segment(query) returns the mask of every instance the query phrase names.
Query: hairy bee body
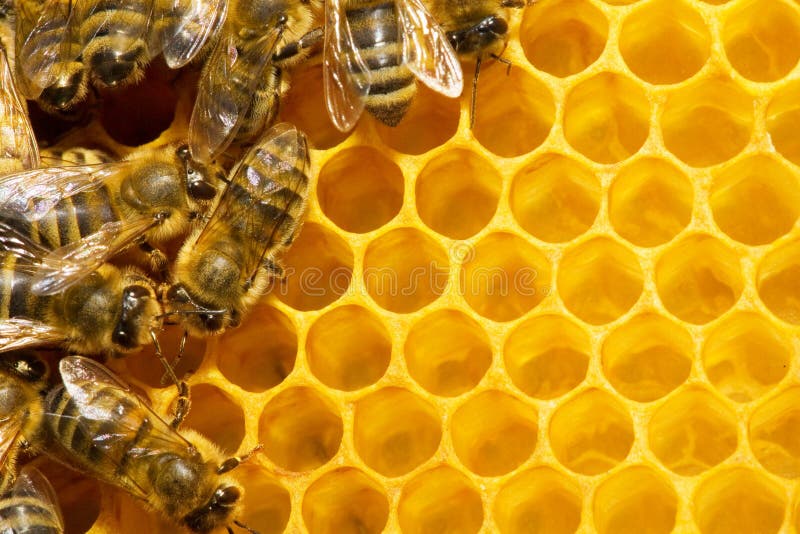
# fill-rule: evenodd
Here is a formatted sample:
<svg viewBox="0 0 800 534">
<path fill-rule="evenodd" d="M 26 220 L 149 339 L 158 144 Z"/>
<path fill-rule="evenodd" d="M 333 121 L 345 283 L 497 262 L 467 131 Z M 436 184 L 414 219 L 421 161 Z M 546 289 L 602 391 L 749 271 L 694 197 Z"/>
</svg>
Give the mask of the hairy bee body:
<svg viewBox="0 0 800 534">
<path fill-rule="evenodd" d="M 508 24 L 511 14 L 510 8 L 523 8 L 526 4 L 526 0 L 426 0 L 430 10 L 444 28 L 453 47 L 458 54 L 465 57 L 474 57 L 478 55 L 501 54 L 508 40 Z"/>
<path fill-rule="evenodd" d="M 5 533 L 16 534 L 61 534 L 65 531 L 54 492 L 48 481 L 35 469 L 26 466 L 9 491 L 0 496 L 0 530 Z"/>
<path fill-rule="evenodd" d="M 108 153 L 100 149 L 92 149 L 80 147 L 69 147 L 65 148 L 49 148 L 41 151 L 41 156 L 43 163 L 49 166 L 82 165 L 96 165 L 113 162 L 114 158 Z"/>
</svg>

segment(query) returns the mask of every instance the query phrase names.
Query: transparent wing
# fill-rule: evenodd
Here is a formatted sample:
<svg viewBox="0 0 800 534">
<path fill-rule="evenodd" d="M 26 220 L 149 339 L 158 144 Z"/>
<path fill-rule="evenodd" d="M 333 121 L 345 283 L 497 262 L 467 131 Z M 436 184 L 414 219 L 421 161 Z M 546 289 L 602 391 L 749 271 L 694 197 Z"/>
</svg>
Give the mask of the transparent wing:
<svg viewBox="0 0 800 534">
<path fill-rule="evenodd" d="M 421 0 L 396 0 L 403 48 L 403 61 L 420 81 L 432 89 L 448 97 L 458 97 L 463 91 L 463 73 L 456 54 L 449 42 L 444 31 L 424 6 Z"/>
<path fill-rule="evenodd" d="M 169 67 L 175 69 L 185 66 L 199 53 L 211 36 L 215 35 L 225 18 L 228 2 L 224 0 L 165 0 L 156 4 L 153 26 L 158 36 L 158 45 Z"/>
<path fill-rule="evenodd" d="M 143 2 L 147 11 L 143 13 L 136 10 L 137 3 L 93 1 L 87 0 L 70 0 L 73 5 L 74 15 L 69 19 L 68 32 L 72 35 L 78 36 L 81 44 L 80 54 L 83 55 L 90 43 L 97 45 L 96 39 L 107 39 L 103 46 L 112 47 L 115 55 L 120 56 L 133 52 L 134 48 L 141 39 L 147 42 L 154 6 L 154 0 Z M 138 23 L 141 17 L 146 17 L 146 24 Z M 85 28 L 93 28 L 92 33 L 87 32 Z M 91 24 L 86 23 L 91 19 Z"/>
<path fill-rule="evenodd" d="M 22 426 L 22 421 L 23 409 L 16 412 L 0 419 L 0 472 L 5 471 L 7 461 L 18 442 Z M 0 477 L 1 482 L 4 477 Z"/>
<path fill-rule="evenodd" d="M 22 469 L 17 478 L 11 491 L 13 497 L 32 499 L 47 510 L 58 532 L 64 532 L 64 523 L 57 497 L 54 490 L 48 480 L 35 468 L 29 465 Z M 24 527 L 30 527 L 32 532 L 36 526 L 42 525 L 43 519 L 41 512 L 28 514 L 31 520 L 29 525 L 25 520 L 26 516 L 18 515 L 16 525 L 23 531 L 29 531 Z"/>
<path fill-rule="evenodd" d="M 29 169 L 39 166 L 39 155 L 37 143 L 27 113 L 27 109 L 19 97 L 5 50 L 0 45 L 0 158 L 18 160 L 22 168 Z"/>
<path fill-rule="evenodd" d="M 22 318 L 10 318 L 0 320 L 0 353 L 31 347 L 61 343 L 66 337 L 65 333 L 59 329 L 41 322 Z"/>
<path fill-rule="evenodd" d="M 354 40 L 341 0 L 328 0 L 325 2 L 326 16 L 323 59 L 323 82 L 326 106 L 333 123 L 340 130 L 346 132 L 353 128 L 364 109 L 364 97 L 368 95 L 372 81 L 370 72 Z"/>
<path fill-rule="evenodd" d="M 16 258 L 13 268 L 14 272 L 18 272 L 33 275 L 36 271 L 38 265 L 45 256 L 49 253 L 48 249 L 32 241 L 25 235 L 21 233 L 7 222 L 0 220 L 0 253 L 8 253 L 13 254 Z M 6 268 L 0 262 L 0 273 Z"/>
</svg>

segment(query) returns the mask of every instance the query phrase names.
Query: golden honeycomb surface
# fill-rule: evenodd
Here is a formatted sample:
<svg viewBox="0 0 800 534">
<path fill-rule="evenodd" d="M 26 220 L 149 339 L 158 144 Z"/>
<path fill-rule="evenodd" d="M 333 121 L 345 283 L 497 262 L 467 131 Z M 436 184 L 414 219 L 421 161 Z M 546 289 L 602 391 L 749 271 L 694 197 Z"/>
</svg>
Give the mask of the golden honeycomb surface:
<svg viewBox="0 0 800 534">
<path fill-rule="evenodd" d="M 365 116 L 350 136 L 337 132 L 325 116 L 320 65 L 297 72 L 281 114 L 309 135 L 315 175 L 305 227 L 286 257 L 288 276 L 239 327 L 214 340 L 190 342 L 179 371 L 187 373 L 194 405 L 185 425 L 205 433 L 230 454 L 263 444 L 263 450 L 235 472 L 247 491 L 244 522 L 263 533 L 639 533 L 698 532 L 708 534 L 797 532 L 800 522 L 800 335 L 800 3 L 789 0 L 541 0 L 514 17 L 506 58 L 514 63 L 509 73 L 501 63 L 485 65 L 480 77 L 475 127 L 469 129 L 469 95 L 451 101 L 423 88 L 405 120 L 393 130 Z M 70 532 L 115 533 L 173 532 L 175 528 L 146 513 L 131 498 L 44 464 L 60 494 Z M 154 359 L 143 353 L 111 363 L 166 414 L 176 392 L 160 384 L 161 371 Z M 184 136 L 190 103 L 179 96 L 174 122 L 161 138 Z M 180 333 L 168 330 L 164 344 L 175 349 Z"/>
</svg>

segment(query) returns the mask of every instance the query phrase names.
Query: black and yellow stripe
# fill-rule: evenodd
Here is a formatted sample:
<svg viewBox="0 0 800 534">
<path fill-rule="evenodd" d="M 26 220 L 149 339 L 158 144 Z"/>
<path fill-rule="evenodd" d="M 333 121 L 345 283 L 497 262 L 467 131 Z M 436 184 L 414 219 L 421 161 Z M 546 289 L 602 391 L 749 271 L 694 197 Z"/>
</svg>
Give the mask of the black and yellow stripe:
<svg viewBox="0 0 800 534">
<path fill-rule="evenodd" d="M 52 504 L 30 496 L 15 496 L 0 499 L 0 523 L 3 527 L 3 532 L 34 534 L 61 534 L 62 531 L 57 513 Z"/>
</svg>

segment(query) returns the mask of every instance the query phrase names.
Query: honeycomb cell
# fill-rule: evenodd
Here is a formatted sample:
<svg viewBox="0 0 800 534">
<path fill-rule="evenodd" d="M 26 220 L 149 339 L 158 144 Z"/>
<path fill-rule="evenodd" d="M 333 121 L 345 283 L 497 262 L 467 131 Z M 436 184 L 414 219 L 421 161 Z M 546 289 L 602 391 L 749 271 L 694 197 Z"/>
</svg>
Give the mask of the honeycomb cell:
<svg viewBox="0 0 800 534">
<path fill-rule="evenodd" d="M 749 433 L 750 447 L 754 455 L 765 468 L 776 475 L 786 478 L 795 478 L 800 477 L 800 441 L 798 441 L 798 426 L 800 419 L 800 388 L 792 387 L 769 399 L 754 412 L 749 423 Z"/>
<path fill-rule="evenodd" d="M 666 395 L 687 380 L 691 370 L 694 350 L 692 336 L 679 325 L 656 314 L 647 313 L 636 316 L 610 333 L 603 344 L 602 351 L 602 365 L 603 373 L 615 389 L 628 398 L 640 402 L 650 402 Z"/>
<path fill-rule="evenodd" d="M 620 51 L 627 65 L 636 76 L 645 81 L 654 84 L 673 84 L 686 80 L 698 72 L 708 60 L 711 46 L 711 36 L 701 16 L 689 5 L 683 1 L 667 0 L 659 0 L 655 2 L 646 3 L 629 14 L 624 21 L 619 38 Z"/>
<path fill-rule="evenodd" d="M 233 455 L 237 453 L 245 435 L 244 411 L 231 397 L 215 386 L 208 384 L 196 384 L 191 387 L 191 409 L 182 426 L 195 430 L 212 441 L 226 454 Z"/>
<path fill-rule="evenodd" d="M 489 319 L 496 321 L 508 321 L 518 318 L 539 304 L 549 293 L 551 286 L 551 269 L 548 259 L 527 241 L 515 235 L 506 233 L 494 233 L 485 237 L 466 253 L 460 274 L 460 291 L 467 302 L 476 312 Z"/>
<path fill-rule="evenodd" d="M 552 468 L 546 467 L 539 467 L 515 475 L 499 491 L 494 504 L 494 516 L 499 532 L 506 534 L 525 532 L 531 534 L 573 534 L 577 529 L 581 520 L 581 490 L 577 483 Z"/>
<path fill-rule="evenodd" d="M 751 0 L 740 3 L 734 7 L 725 19 L 722 34 L 722 38 L 726 54 L 732 66 L 742 75 L 751 80 L 761 82 L 771 82 L 781 79 L 793 69 L 800 57 L 800 49 L 796 46 L 800 39 L 800 15 L 797 10 L 782 0 Z"/>
<path fill-rule="evenodd" d="M 377 391 L 359 400 L 355 406 L 353 437 L 356 451 L 366 464 L 380 474 L 391 477 L 403 475 L 413 470 L 431 457 L 437 450 L 442 437 L 440 416 L 431 404 L 402 388 L 391 387 Z"/>
<path fill-rule="evenodd" d="M 264 534 L 278 534 L 283 533 L 289 520 L 291 512 L 291 499 L 288 491 L 275 480 L 271 474 L 256 466 L 245 464 L 237 468 L 236 475 L 237 481 L 242 484 L 245 490 L 244 501 L 244 512 L 240 520 L 250 528 Z"/>
<path fill-rule="evenodd" d="M 431 534 L 439 532 L 447 532 L 463 534 L 475 533 L 479 531 L 483 522 L 483 507 L 480 494 L 468 478 L 448 465 L 442 465 L 420 474 L 405 484 L 401 493 L 398 508 L 398 516 L 401 531 L 405 534 Z"/>
<path fill-rule="evenodd" d="M 609 217 L 614 230 L 622 237 L 635 245 L 645 247 L 654 247 L 670 241 L 690 223 L 692 216 L 694 191 L 691 182 L 686 175 L 669 162 L 657 158 L 645 157 L 632 162 L 619 171 L 609 190 Z"/>
<path fill-rule="evenodd" d="M 772 534 L 778 532 L 783 522 L 786 503 L 784 490 L 779 486 L 759 473 L 745 467 L 736 467 L 713 474 L 699 485 L 692 501 L 695 521 L 702 534 Z"/>
<path fill-rule="evenodd" d="M 342 467 L 324 475 L 311 484 L 303 497 L 302 514 L 305 525 L 310 534 L 376 534 L 382 532 L 388 519 L 389 511 L 389 502 L 382 486 L 359 470 L 351 467 Z"/>
<path fill-rule="evenodd" d="M 306 222 L 302 231 L 286 254 L 283 261 L 285 277 L 274 290 L 274 294 L 282 301 L 297 310 L 304 311 L 320 309 L 334 302 L 347 291 L 351 281 L 353 266 L 353 254 L 347 242 L 330 230 L 319 224 Z"/>
<path fill-rule="evenodd" d="M 774 148 L 784 157 L 796 165 L 800 165 L 800 137 L 796 134 L 800 127 L 800 82 L 796 81 L 779 88 L 775 94 L 767 109 L 766 120 L 767 129 Z"/>
<path fill-rule="evenodd" d="M 593 224 L 597 216 L 602 199 L 601 186 L 596 176 L 590 169 L 570 158 L 557 154 L 546 154 L 526 166 L 513 179 L 510 194 L 510 204 L 512 212 L 521 226 L 532 235 L 544 241 L 558 243 L 571 240 L 587 231 Z"/>
<path fill-rule="evenodd" d="M 367 291 L 377 304 L 387 310 L 397 313 L 408 313 L 413 312 L 435 301 L 444 291 L 447 284 L 448 272 L 448 258 L 437 242 L 420 231 L 413 228 L 398 228 L 390 231 L 373 240 L 365 252 L 363 276 Z"/>
<path fill-rule="evenodd" d="M 589 335 L 582 327 L 559 315 L 545 315 L 526 320 L 513 331 L 506 342 L 504 349 L 504 359 L 506 370 L 514 385 L 526 394 L 536 398 L 548 400 L 561 396 L 578 386 L 585 378 L 592 350 Z"/>
<path fill-rule="evenodd" d="M 655 279 L 658 292 L 664 306 L 679 319 L 696 324 L 704 324 L 720 316 L 733 306 L 740 297 L 744 284 L 737 254 L 720 241 L 708 235 L 699 234 L 688 237 L 673 245 L 660 257 L 655 268 Z"/>
<path fill-rule="evenodd" d="M 438 233 L 453 239 L 465 239 L 479 232 L 491 219 L 495 214 L 502 187 L 502 178 L 496 169 L 472 150 L 454 149 L 437 156 L 427 164 L 418 177 L 416 183 L 416 205 L 420 217 L 426 225 Z"/>
<path fill-rule="evenodd" d="M 495 154 L 502 157 L 513 157 L 528 153 L 543 143 L 548 136 L 554 122 L 555 108 L 553 97 L 546 85 L 529 74 L 522 68 L 512 69 L 508 74 L 504 65 L 493 64 L 482 69 L 476 100 L 476 112 L 473 133 L 479 143 Z"/>
<path fill-rule="evenodd" d="M 323 90 L 323 78 L 322 67 L 321 63 L 308 68 L 298 69 L 292 73 L 292 85 L 280 104 L 280 114 L 282 119 L 295 125 L 308 136 L 308 140 L 312 147 L 322 150 L 334 147 L 348 137 L 349 133 L 344 133 L 337 129 L 332 122 L 325 106 L 325 100 Z"/>
<path fill-rule="evenodd" d="M 624 460 L 630 451 L 634 438 L 633 422 L 625 406 L 608 393 L 598 389 L 590 389 L 579 394 L 557 408 L 551 419 L 549 432 L 552 451 L 561 464 L 578 473 L 588 475 L 595 475 L 605 472 Z"/>
<path fill-rule="evenodd" d="M 695 476 L 715 466 L 733 454 L 737 447 L 737 418 L 735 413 L 710 393 L 700 388 L 691 388 L 680 392 L 668 400 L 655 411 L 649 424 L 649 447 L 662 463 L 677 474 L 684 476 Z"/>
<path fill-rule="evenodd" d="M 738 312 L 725 319 L 706 335 L 702 354 L 702 358 L 705 374 L 718 391 L 737 402 L 749 402 L 758 398 L 767 392 L 785 377 L 794 356 L 791 343 L 767 320 L 759 314 L 747 312 Z"/>
<path fill-rule="evenodd" d="M 346 391 L 356 390 L 372 384 L 382 377 L 388 367 L 390 361 L 392 346 L 388 331 L 381 321 L 367 309 L 353 304 L 333 309 L 318 318 L 309 329 L 306 345 L 307 358 L 310 370 L 321 382 L 330 387 Z"/>
<path fill-rule="evenodd" d="M 600 73 L 574 87 L 568 95 L 564 105 L 564 134 L 570 145 L 587 157 L 599 163 L 611 164 L 624 160 L 639 150 L 647 139 L 649 130 L 650 105 L 646 95 L 640 85 L 627 77 L 613 73 Z"/>
<path fill-rule="evenodd" d="M 337 153 L 320 169 L 317 186 L 317 196 L 320 207 L 324 214 L 339 227 L 349 232 L 362 233 L 374 230 L 384 225 L 396 216 L 402 206 L 404 182 L 402 172 L 398 166 L 372 147 L 361 146 L 347 149 Z"/>
<path fill-rule="evenodd" d="M 538 426 L 536 409 L 507 394 L 497 391 L 485 391 L 472 397 L 456 410 L 452 417 L 451 428 L 453 445 L 457 456 L 466 467 L 479 476 L 499 476 L 512 471 L 528 459 L 536 447 Z"/>
<path fill-rule="evenodd" d="M 664 107 L 661 119 L 661 128 L 666 148 L 684 162 L 694 167 L 704 167 L 718 164 L 730 159 L 741 151 L 749 142 L 753 126 L 753 98 L 732 81 L 722 78 L 707 78 L 677 89 L 669 97 Z"/>
<path fill-rule="evenodd" d="M 454 310 L 440 310 L 425 316 L 410 329 L 405 343 L 404 354 L 409 374 L 426 390 L 436 395 L 450 397 L 460 395 L 472 390 L 481 380 L 492 362 L 492 352 L 489 339 L 480 324 L 461 312 Z"/>
<path fill-rule="evenodd" d="M 638 300 L 643 288 L 643 276 L 637 256 L 626 247 L 606 237 L 599 237 L 580 244 L 566 252 L 563 256 L 557 277 L 558 292 L 567 308 L 580 319 L 591 324 L 604 324 L 615 320 L 627 312 Z"/>
<path fill-rule="evenodd" d="M 259 421 L 259 440 L 263 445 L 263 453 L 274 463 L 287 470 L 298 472 L 316 468 L 328 462 L 338 451 L 343 433 L 343 424 L 336 405 L 310 387 L 295 387 L 283 391 L 270 400 L 264 408 Z"/>
<path fill-rule="evenodd" d="M 48 459 L 36 459 L 34 465 L 45 477 L 53 488 L 57 497 L 65 527 L 65 534 L 75 534 L 89 532 L 98 519 L 101 509 L 101 487 L 97 480 L 70 470 L 65 470 L 62 465 Z M 108 491 L 105 486 L 102 491 Z"/>
<path fill-rule="evenodd" d="M 652 469 L 642 466 L 632 466 L 617 472 L 607 478 L 598 486 L 594 496 L 593 508 L 595 525 L 599 534 L 637 534 L 645 532 L 649 534 L 668 534 L 675 528 L 678 500 L 677 494 L 669 481 Z"/>
<path fill-rule="evenodd" d="M 539 6 L 535 9 L 527 9 L 524 14 L 520 30 L 520 41 L 528 61 L 538 69 L 558 77 L 566 77 L 582 71 L 597 60 L 605 48 L 608 34 L 608 22 L 602 12 L 586 0 L 566 0 Z"/>
<path fill-rule="evenodd" d="M 219 344 L 217 366 L 226 379 L 244 389 L 253 392 L 260 392 L 280 384 L 294 368 L 298 345 L 295 327 L 287 316 L 271 306 L 261 305 L 253 310 L 240 328 L 227 331 L 222 337 Z"/>
<path fill-rule="evenodd" d="M 800 324 L 800 273 L 800 241 L 792 241 L 773 250 L 766 255 L 759 266 L 757 281 L 758 292 L 761 299 L 770 311 L 777 317 L 786 322 L 793 324 Z"/>
</svg>

